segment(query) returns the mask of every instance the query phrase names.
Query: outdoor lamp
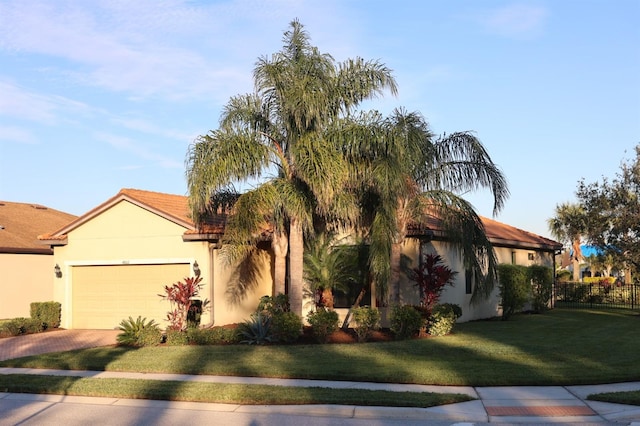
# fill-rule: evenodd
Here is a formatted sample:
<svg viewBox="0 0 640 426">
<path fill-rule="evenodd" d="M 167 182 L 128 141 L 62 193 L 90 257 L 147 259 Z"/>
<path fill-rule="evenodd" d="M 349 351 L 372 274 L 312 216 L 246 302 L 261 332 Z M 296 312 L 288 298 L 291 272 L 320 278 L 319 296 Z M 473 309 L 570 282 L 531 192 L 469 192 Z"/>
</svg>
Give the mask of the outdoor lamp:
<svg viewBox="0 0 640 426">
<path fill-rule="evenodd" d="M 54 268 L 54 272 L 56 277 L 59 278 L 63 277 L 62 276 L 62 272 L 60 267 L 57 263 Z"/>
<path fill-rule="evenodd" d="M 193 270 L 196 276 L 200 276 L 201 271 L 197 262 L 198 261 L 194 261 L 193 268 Z"/>
</svg>

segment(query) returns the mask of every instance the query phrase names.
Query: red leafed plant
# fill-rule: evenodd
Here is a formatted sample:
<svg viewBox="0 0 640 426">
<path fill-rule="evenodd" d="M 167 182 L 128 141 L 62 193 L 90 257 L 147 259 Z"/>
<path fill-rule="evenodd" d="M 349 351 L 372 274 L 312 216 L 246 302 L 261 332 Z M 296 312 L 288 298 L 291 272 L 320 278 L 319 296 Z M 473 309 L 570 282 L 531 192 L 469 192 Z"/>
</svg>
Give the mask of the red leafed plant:
<svg viewBox="0 0 640 426">
<path fill-rule="evenodd" d="M 168 329 L 175 330 L 185 330 L 188 325 L 188 314 L 192 308 L 196 308 L 196 299 L 198 299 L 203 286 L 202 281 L 202 277 L 198 276 L 194 277 L 186 277 L 183 282 L 179 281 L 169 286 L 164 287 L 165 294 L 159 294 L 159 296 L 170 302 L 170 310 L 167 315 L 167 319 L 169 323 Z M 205 299 L 201 303 L 200 309 L 204 310 L 209 305 L 209 300 Z"/>
<path fill-rule="evenodd" d="M 431 315 L 433 309 L 437 303 L 445 286 L 453 284 L 456 273 L 445 265 L 441 256 L 434 254 L 425 254 L 419 267 L 411 269 L 412 273 L 410 277 L 420 289 L 422 307 L 426 312 L 427 316 Z"/>
</svg>

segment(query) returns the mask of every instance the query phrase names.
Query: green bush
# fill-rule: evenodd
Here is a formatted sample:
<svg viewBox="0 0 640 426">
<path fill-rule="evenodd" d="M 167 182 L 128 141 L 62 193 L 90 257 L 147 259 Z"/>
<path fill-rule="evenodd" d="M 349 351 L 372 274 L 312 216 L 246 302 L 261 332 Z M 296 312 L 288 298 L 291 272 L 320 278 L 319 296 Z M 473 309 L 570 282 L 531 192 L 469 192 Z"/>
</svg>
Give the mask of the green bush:
<svg viewBox="0 0 640 426">
<path fill-rule="evenodd" d="M 456 321 L 462 314 L 462 310 L 458 305 L 446 303 L 446 304 L 435 305 L 428 323 L 428 333 L 433 336 L 443 336 L 449 334 L 455 326 Z"/>
<path fill-rule="evenodd" d="M 303 326 L 301 318 L 293 312 L 279 312 L 271 315 L 272 340 L 275 342 L 290 343 L 297 341 L 302 334 Z"/>
<path fill-rule="evenodd" d="M 43 324 L 42 328 L 45 330 L 48 328 L 59 328 L 61 321 L 61 304 L 58 302 L 48 301 L 50 302 L 34 302 L 30 304 L 30 314 L 31 318 L 38 320 Z"/>
<path fill-rule="evenodd" d="M 498 273 L 502 312 L 502 320 L 508 320 L 514 314 L 521 311 L 529 300 L 531 291 L 528 269 L 524 266 L 508 264 L 500 264 L 498 267 Z"/>
<path fill-rule="evenodd" d="M 538 313 L 541 313 L 549 309 L 550 302 L 552 297 L 553 287 L 553 276 L 552 269 L 541 265 L 532 265 L 528 267 L 529 277 L 531 279 L 532 291 L 532 299 L 531 301 L 533 310 Z"/>
<path fill-rule="evenodd" d="M 566 282 L 571 280 L 572 273 L 568 270 L 564 269 L 560 270 L 556 270 L 556 277 L 559 282 Z"/>
<path fill-rule="evenodd" d="M 355 322 L 355 326 L 354 328 L 359 342 L 367 341 L 373 331 L 378 330 L 381 316 L 378 309 L 367 306 L 363 307 L 358 307 L 353 310 L 353 318 Z"/>
<path fill-rule="evenodd" d="M 288 297 L 287 295 L 281 293 L 276 296 L 270 296 L 266 295 L 262 297 L 256 311 L 259 312 L 265 312 L 271 315 L 282 313 L 290 311 L 290 307 Z"/>
<path fill-rule="evenodd" d="M 395 305 L 392 309 L 390 317 L 390 328 L 397 339 L 402 340 L 408 339 L 419 334 L 420 330 L 424 324 L 424 320 L 420 312 L 410 305 Z"/>
<path fill-rule="evenodd" d="M 16 336 L 25 334 L 29 334 L 38 333 L 43 331 L 43 325 L 41 321 L 37 319 L 20 317 L 18 318 L 14 318 L 7 321 L 0 326 L 0 335 L 5 336 Z"/>
<path fill-rule="evenodd" d="M 137 346 L 154 345 L 160 343 L 161 339 L 160 340 L 161 333 L 159 327 L 154 320 L 148 321 L 140 316 L 139 315 L 135 321 L 131 316 L 128 319 L 122 320 L 119 326 L 121 333 L 117 335 L 116 339 L 119 344 L 125 346 Z M 159 337 L 154 341 L 156 335 Z"/>
<path fill-rule="evenodd" d="M 616 278 L 614 277 L 584 277 L 583 279 L 583 283 L 588 284 L 593 284 L 610 285 L 615 284 Z"/>
<path fill-rule="evenodd" d="M 330 335 L 338 329 L 338 316 L 337 312 L 318 307 L 318 310 L 309 312 L 307 319 L 312 328 L 312 332 L 315 339 L 320 343 L 326 343 Z"/>
<path fill-rule="evenodd" d="M 271 323 L 273 318 L 269 315 L 261 312 L 253 313 L 250 318 L 241 324 L 238 329 L 241 338 L 240 343 L 252 344 L 256 344 L 260 345 L 272 342 L 273 339 Z"/>
<path fill-rule="evenodd" d="M 137 346 L 155 346 L 161 344 L 163 339 L 162 332 L 159 327 L 155 327 L 146 327 L 141 330 L 138 335 L 138 342 Z"/>
<path fill-rule="evenodd" d="M 165 336 L 165 343 L 170 346 L 179 346 L 188 345 L 189 343 L 188 333 L 186 331 L 171 329 L 167 329 Z"/>
<path fill-rule="evenodd" d="M 191 328 L 187 330 L 187 334 L 189 342 L 198 345 L 207 345 L 230 344 L 239 343 L 240 340 L 237 329 L 233 328 L 217 327 L 213 327 L 211 328 Z"/>
</svg>

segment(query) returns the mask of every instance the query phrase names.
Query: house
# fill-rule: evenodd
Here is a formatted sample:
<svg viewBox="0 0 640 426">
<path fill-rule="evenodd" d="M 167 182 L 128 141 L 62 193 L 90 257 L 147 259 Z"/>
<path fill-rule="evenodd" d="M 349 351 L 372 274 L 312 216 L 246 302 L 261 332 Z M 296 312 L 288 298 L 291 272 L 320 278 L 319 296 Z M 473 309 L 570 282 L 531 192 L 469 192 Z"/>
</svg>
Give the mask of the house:
<svg viewBox="0 0 640 426">
<path fill-rule="evenodd" d="M 0 300 L 0 319 L 30 316 L 30 302 L 40 302 L 53 300 L 52 278 L 54 277 L 55 265 L 52 248 L 43 246 L 36 237 L 46 231 L 58 228 L 73 220 L 76 216 L 40 205 L 35 204 L 0 201 L 0 286 L 2 293 Z"/>
<path fill-rule="evenodd" d="M 190 218 L 187 197 L 133 189 L 123 189 L 115 196 L 54 232 L 38 237 L 54 249 L 54 261 L 61 267 L 61 274 L 53 279 L 53 299 L 62 303 L 62 327 L 109 329 L 117 327 L 121 320 L 139 315 L 163 324 L 170 305 L 159 296 L 165 286 L 199 273 L 204 283 L 202 297 L 212 301 L 210 310 L 203 315 L 202 325 L 221 325 L 243 321 L 255 310 L 261 296 L 273 293 L 273 257 L 268 244 L 258 250 L 251 265 L 229 265 L 220 253 L 220 239 L 224 230 L 224 216 L 217 216 L 199 230 Z M 483 219 L 489 237 L 495 246 L 500 262 L 527 264 L 537 263 L 553 265 L 553 254 L 560 244 L 489 219 Z M 453 270 L 460 270 L 461 262 L 435 228 L 429 241 L 416 230 L 403 247 L 405 255 L 415 260 L 419 253 L 430 250 L 442 253 Z M 471 310 L 466 307 L 471 295 L 463 274 L 459 274 L 458 283 L 443 294 L 443 301 L 461 304 L 464 312 L 463 320 L 494 316 L 498 313 L 497 296 Z M 406 281 L 403 285 L 403 301 L 416 303 L 417 291 Z M 338 313 L 347 313 L 345 308 Z"/>
<path fill-rule="evenodd" d="M 160 297 L 164 287 L 199 273 L 203 278 L 203 297 L 214 301 L 212 308 L 202 316 L 202 324 L 227 324 L 245 319 L 255 308 L 259 297 L 271 292 L 270 259 L 265 250 L 259 255 L 264 273 L 240 295 L 226 285 L 238 270 L 227 266 L 219 254 L 218 242 L 223 230 L 222 223 L 211 222 L 199 233 L 188 214 L 188 199 L 184 196 L 131 189 L 124 189 L 110 199 L 52 233 L 40 236 L 40 241 L 53 247 L 55 262 L 61 267 L 61 275 L 53 280 L 53 299 L 62 303 L 62 327 L 85 329 L 116 329 L 122 319 L 140 316 L 164 326 L 170 305 Z"/>
<path fill-rule="evenodd" d="M 425 227 L 415 227 L 410 230 L 409 236 L 404 243 L 403 254 L 414 261 L 414 267 L 420 255 L 426 253 L 440 254 L 449 268 L 458 272 L 454 284 L 445 288 L 440 299 L 440 303 L 452 303 L 460 305 L 463 311 L 463 316 L 458 320 L 462 322 L 477 319 L 489 318 L 501 314 L 499 290 L 497 284 L 488 299 L 479 304 L 472 304 L 471 299 L 474 284 L 469 273 L 465 270 L 461 256 L 447 241 L 436 221 L 432 221 Z M 556 270 L 555 256 L 562 249 L 562 244 L 555 241 L 485 217 L 481 217 L 487 236 L 494 248 L 499 264 L 512 264 L 528 266 L 533 265 L 541 265 Z M 400 286 L 402 303 L 419 304 L 419 291 L 405 277 Z"/>
</svg>

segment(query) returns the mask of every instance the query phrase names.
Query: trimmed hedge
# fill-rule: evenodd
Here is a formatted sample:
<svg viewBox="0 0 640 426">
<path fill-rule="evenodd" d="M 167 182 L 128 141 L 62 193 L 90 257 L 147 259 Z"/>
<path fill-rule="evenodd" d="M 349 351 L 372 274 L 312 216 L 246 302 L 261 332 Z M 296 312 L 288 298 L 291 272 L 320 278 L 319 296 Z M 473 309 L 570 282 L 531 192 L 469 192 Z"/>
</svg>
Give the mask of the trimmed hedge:
<svg viewBox="0 0 640 426">
<path fill-rule="evenodd" d="M 59 302 L 50 301 L 46 302 L 32 302 L 30 305 L 30 314 L 31 318 L 41 321 L 43 330 L 50 328 L 58 328 L 61 323 L 61 305 Z"/>
</svg>

